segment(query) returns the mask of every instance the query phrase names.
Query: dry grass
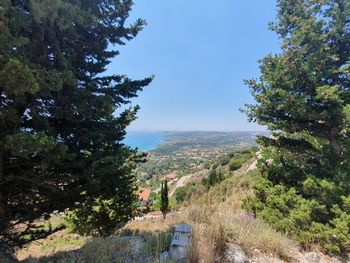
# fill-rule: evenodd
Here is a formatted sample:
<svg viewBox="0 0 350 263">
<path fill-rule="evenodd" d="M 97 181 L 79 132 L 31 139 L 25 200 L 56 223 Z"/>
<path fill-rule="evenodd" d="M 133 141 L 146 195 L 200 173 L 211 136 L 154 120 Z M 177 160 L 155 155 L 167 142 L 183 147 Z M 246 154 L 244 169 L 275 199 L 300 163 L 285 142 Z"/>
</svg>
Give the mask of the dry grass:
<svg viewBox="0 0 350 263">
<path fill-rule="evenodd" d="M 142 247 L 141 249 L 142 253 L 151 257 L 151 258 L 158 259 L 160 258 L 160 254 L 165 251 L 168 251 L 169 249 L 172 238 L 173 229 L 169 229 L 169 231 L 165 232 L 159 232 L 151 233 L 143 235 L 145 242 Z"/>
<path fill-rule="evenodd" d="M 44 239 L 42 239 L 32 242 L 25 247 L 20 250 L 16 252 L 17 259 L 21 260 L 25 259 L 29 257 L 34 258 L 38 258 L 54 254 L 65 251 L 69 251 L 77 249 L 83 246 L 89 239 L 88 237 L 82 237 L 78 235 L 68 233 L 64 231 L 60 231 L 51 235 Z"/>
<path fill-rule="evenodd" d="M 222 258 L 226 243 L 235 243 L 241 246 L 248 256 L 252 256 L 255 249 L 287 260 L 299 249 L 293 242 L 264 223 L 250 216 L 240 209 L 242 200 L 251 194 L 251 186 L 257 178 L 257 174 L 251 173 L 244 176 L 233 176 L 213 187 L 207 193 L 202 193 L 192 200 L 190 206 L 180 214 L 170 214 L 164 222 L 162 217 L 155 214 L 153 218 L 147 218 L 141 221 L 133 221 L 128 224 L 116 234 L 120 236 L 144 236 L 145 242 L 138 249 L 127 241 L 114 238 L 100 239 L 94 239 L 82 247 L 78 253 L 71 253 L 67 261 L 56 261 L 60 262 L 70 262 L 72 255 L 76 262 L 118 262 L 122 259 L 130 256 L 130 251 L 139 251 L 143 255 L 150 258 L 148 262 L 159 262 L 159 255 L 168 248 L 174 225 L 181 223 L 189 223 L 193 228 L 192 248 L 189 252 L 190 263 L 211 263 Z M 65 260 L 67 255 L 63 254 L 58 257 Z M 131 262 L 141 262 L 136 260 Z"/>
<path fill-rule="evenodd" d="M 132 221 L 128 223 L 125 227 L 117 231 L 116 234 L 121 236 L 128 235 L 135 235 L 148 233 L 153 232 L 168 232 L 169 228 L 175 225 L 176 224 L 184 223 L 183 219 L 180 214 L 168 215 L 164 221 L 160 212 L 159 216 L 154 218 L 147 219 L 140 221 Z"/>
<path fill-rule="evenodd" d="M 105 238 L 95 238 L 90 242 L 83 246 L 82 251 L 84 262 L 89 263 L 119 262 L 122 263 L 131 255 L 133 248 L 133 243 L 128 240 L 124 240 L 118 239 L 114 237 L 109 237 Z"/>
<path fill-rule="evenodd" d="M 192 204 L 184 211 L 181 214 L 168 217 L 164 223 L 162 218 L 156 218 L 144 220 L 139 222 L 135 221 L 128 224 L 125 229 L 134 233 L 138 233 L 163 231 L 167 231 L 171 225 L 182 223 L 187 223 L 193 226 L 192 250 L 189 253 L 190 262 L 211 263 L 219 259 L 223 254 L 225 248 L 225 244 L 233 242 L 241 246 L 249 256 L 253 255 L 255 248 L 264 253 L 272 254 L 283 259 L 289 259 L 293 252 L 297 252 L 298 248 L 292 241 L 262 222 L 250 216 L 241 210 L 241 201 L 252 193 L 251 187 L 257 178 L 257 173 L 251 172 L 245 176 L 233 176 L 213 187 L 206 193 L 202 193 L 195 198 L 191 200 Z"/>
<path fill-rule="evenodd" d="M 253 251 L 257 249 L 263 252 L 270 253 L 278 257 L 285 259 L 289 259 L 298 249 L 296 244 L 286 237 L 274 230 L 269 226 L 247 214 L 241 208 L 241 203 L 243 199 L 252 194 L 251 187 L 258 178 L 258 174 L 253 171 L 244 176 L 233 176 L 213 187 L 205 194 L 196 199 L 183 216 L 183 220 L 192 225 L 195 233 L 193 250 L 198 250 L 192 253 L 200 256 L 200 262 L 212 262 L 222 255 L 226 242 L 233 242 L 241 246 L 248 255 L 252 255 Z"/>
</svg>

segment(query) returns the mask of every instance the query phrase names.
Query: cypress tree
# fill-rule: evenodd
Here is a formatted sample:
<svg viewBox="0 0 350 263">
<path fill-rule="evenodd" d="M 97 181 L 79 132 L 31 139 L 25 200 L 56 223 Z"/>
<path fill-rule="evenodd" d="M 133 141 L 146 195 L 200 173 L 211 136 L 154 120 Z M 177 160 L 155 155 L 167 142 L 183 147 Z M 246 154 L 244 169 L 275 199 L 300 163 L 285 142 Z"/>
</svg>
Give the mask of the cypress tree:
<svg viewBox="0 0 350 263">
<path fill-rule="evenodd" d="M 21 236 L 33 233 L 26 231 L 14 235 L 11 229 L 20 223 L 29 225 L 41 216 L 48 217 L 54 210 L 76 209 L 71 217 L 81 233 L 108 234 L 116 227 L 132 217 L 137 206 L 136 181 L 133 170 L 140 157 L 137 152 L 124 145 L 125 128 L 136 118 L 137 106 L 119 109 L 151 82 L 151 78 L 140 80 L 132 80 L 123 75 L 105 73 L 106 67 L 119 52 L 114 48 L 134 38 L 146 23 L 141 19 L 130 25 L 125 25 L 133 4 L 131 0 L 52 0 L 48 1 L 30 0 L 1 0 L 0 5 L 0 217 L 0 237 L 14 245 L 21 241 Z"/>
<path fill-rule="evenodd" d="M 166 179 L 162 182 L 161 187 L 161 200 L 160 209 L 163 215 L 164 221 L 166 217 L 166 215 L 169 211 L 169 207 L 168 192 L 168 188 L 167 179 Z"/>
<path fill-rule="evenodd" d="M 244 207 L 256 215 L 264 219 L 278 229 L 291 235 L 307 247 L 313 244 L 321 245 L 325 250 L 340 253 L 346 252 L 349 248 L 350 232 L 350 121 L 350 2 L 346 0 L 316 0 L 312 1 L 300 0 L 293 1 L 279 0 L 277 22 L 270 25 L 281 39 L 281 53 L 277 55 L 269 55 L 260 61 L 261 79 L 246 81 L 257 103 L 252 105 L 247 105 L 246 112 L 250 120 L 266 126 L 273 134 L 269 137 L 260 137 L 259 142 L 263 148 L 263 157 L 260 164 L 263 178 L 255 187 L 255 196 L 244 201 Z"/>
</svg>

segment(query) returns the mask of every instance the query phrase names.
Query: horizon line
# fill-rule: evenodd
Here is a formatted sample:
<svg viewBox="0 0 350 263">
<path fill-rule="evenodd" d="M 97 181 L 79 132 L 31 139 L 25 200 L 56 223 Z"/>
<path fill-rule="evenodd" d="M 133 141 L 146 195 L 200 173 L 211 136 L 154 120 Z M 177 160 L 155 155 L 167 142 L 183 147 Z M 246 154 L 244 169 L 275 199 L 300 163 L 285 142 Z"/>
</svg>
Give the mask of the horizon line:
<svg viewBox="0 0 350 263">
<path fill-rule="evenodd" d="M 151 130 L 145 129 L 135 130 L 137 129 L 128 130 L 126 129 L 127 134 L 129 132 L 224 132 L 230 133 L 228 132 L 268 132 L 268 130 L 166 130 L 168 129 L 160 130 Z"/>
</svg>

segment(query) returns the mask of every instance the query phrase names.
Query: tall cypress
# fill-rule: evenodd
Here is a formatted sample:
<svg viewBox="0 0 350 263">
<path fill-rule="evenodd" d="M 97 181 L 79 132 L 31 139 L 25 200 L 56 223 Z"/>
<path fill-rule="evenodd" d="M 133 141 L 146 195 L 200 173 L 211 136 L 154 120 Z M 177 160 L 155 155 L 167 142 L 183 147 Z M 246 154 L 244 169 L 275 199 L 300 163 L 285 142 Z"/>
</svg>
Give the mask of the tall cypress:
<svg viewBox="0 0 350 263">
<path fill-rule="evenodd" d="M 168 186 L 167 179 L 166 179 L 162 182 L 161 187 L 161 198 L 160 211 L 162 212 L 164 220 L 166 217 L 166 215 L 169 211 L 169 207 L 168 190 Z"/>
<path fill-rule="evenodd" d="M 39 217 L 47 216 L 55 210 L 76 209 L 72 217 L 80 232 L 86 233 L 107 234 L 114 228 L 132 217 L 137 206 L 136 181 L 133 171 L 135 164 L 140 158 L 136 152 L 123 144 L 125 129 L 136 117 L 138 106 L 123 107 L 140 91 L 151 82 L 151 78 L 132 80 L 123 75 L 106 74 L 106 67 L 119 52 L 114 48 L 134 38 L 145 25 L 145 21 L 139 20 L 130 25 L 125 24 L 133 4 L 131 0 L 23 0 L 2 0 L 0 4 L 0 215 L 0 236 L 9 241 L 17 242 L 25 232 L 14 235 L 11 229 L 17 224 L 30 224 Z"/>
<path fill-rule="evenodd" d="M 260 61 L 261 79 L 247 81 L 257 104 L 247 105 L 246 111 L 250 120 L 266 126 L 273 134 L 269 137 L 262 137 L 258 140 L 263 148 L 263 156 L 261 163 L 263 178 L 255 187 L 255 196 L 245 201 L 244 206 L 256 215 L 264 219 L 280 230 L 292 235 L 306 247 L 314 244 L 321 245 L 325 250 L 342 253 L 349 249 L 350 229 L 350 85 L 350 2 L 346 0 L 316 0 L 312 1 L 300 0 L 278 0 L 277 22 L 270 26 L 279 35 L 281 42 L 281 53 L 277 55 L 269 55 Z"/>
</svg>

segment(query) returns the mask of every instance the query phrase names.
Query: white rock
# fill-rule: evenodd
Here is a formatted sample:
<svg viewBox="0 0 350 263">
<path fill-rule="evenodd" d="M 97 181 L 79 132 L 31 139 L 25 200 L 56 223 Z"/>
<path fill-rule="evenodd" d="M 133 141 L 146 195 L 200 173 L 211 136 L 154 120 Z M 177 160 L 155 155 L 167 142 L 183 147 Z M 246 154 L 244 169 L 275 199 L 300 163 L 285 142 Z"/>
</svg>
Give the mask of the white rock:
<svg viewBox="0 0 350 263">
<path fill-rule="evenodd" d="M 227 244 L 226 247 L 224 254 L 224 258 L 226 262 L 231 263 L 249 263 L 249 260 L 242 248 L 236 244 Z"/>
<path fill-rule="evenodd" d="M 320 256 L 317 252 L 309 252 L 304 255 L 304 259 L 307 261 L 305 262 L 316 263 L 320 262 L 321 257 Z"/>
<path fill-rule="evenodd" d="M 188 261 L 188 253 L 191 248 L 192 229 L 191 225 L 185 224 L 180 224 L 175 227 L 175 229 L 173 239 L 172 239 L 169 251 L 169 259 L 177 261 Z"/>
</svg>

